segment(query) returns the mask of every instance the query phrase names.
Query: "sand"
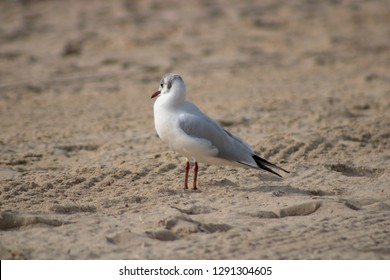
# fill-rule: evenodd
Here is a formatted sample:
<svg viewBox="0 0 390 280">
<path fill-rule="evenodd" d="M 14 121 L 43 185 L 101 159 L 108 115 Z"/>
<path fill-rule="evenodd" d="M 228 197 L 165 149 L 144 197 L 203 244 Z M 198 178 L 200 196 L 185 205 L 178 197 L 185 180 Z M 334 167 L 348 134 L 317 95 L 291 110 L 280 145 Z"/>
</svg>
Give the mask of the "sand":
<svg viewBox="0 0 390 280">
<path fill-rule="evenodd" d="M 104 1 L 0 1 L 0 230 L 0 259 L 390 259 L 390 2 L 354 0 L 325 1 Z M 271 174 L 253 169 L 200 165 L 198 191 L 183 190 L 185 159 L 171 151 L 158 137 L 154 129 L 151 95 L 155 92 L 162 76 L 168 72 L 178 72 L 187 84 L 187 96 L 205 112 L 251 144 L 261 156 L 291 171 L 281 179 Z"/>
</svg>

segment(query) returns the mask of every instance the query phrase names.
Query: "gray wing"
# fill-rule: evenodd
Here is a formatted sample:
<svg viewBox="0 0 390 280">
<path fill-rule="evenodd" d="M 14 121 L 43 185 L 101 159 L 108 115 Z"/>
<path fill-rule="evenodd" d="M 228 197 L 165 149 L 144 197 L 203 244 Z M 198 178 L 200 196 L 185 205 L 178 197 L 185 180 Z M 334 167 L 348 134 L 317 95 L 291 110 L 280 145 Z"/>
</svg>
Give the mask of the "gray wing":
<svg viewBox="0 0 390 280">
<path fill-rule="evenodd" d="M 218 151 L 217 157 L 227 160 L 243 163 L 252 166 L 256 165 L 252 157 L 254 153 L 251 147 L 241 139 L 223 128 L 223 127 L 213 120 L 199 111 L 197 111 L 190 113 L 182 113 L 179 117 L 179 126 L 187 135 L 209 141 Z"/>
</svg>

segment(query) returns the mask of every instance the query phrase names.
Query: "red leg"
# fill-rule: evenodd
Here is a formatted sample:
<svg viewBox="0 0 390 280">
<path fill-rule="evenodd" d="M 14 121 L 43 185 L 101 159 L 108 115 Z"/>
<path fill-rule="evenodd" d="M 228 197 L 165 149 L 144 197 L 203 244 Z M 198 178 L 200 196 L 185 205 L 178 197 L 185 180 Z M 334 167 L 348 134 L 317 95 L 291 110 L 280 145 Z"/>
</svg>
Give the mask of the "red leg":
<svg viewBox="0 0 390 280">
<path fill-rule="evenodd" d="M 184 189 L 188 189 L 188 176 L 190 165 L 188 159 L 186 162 L 185 178 L 184 185 Z"/>
<path fill-rule="evenodd" d="M 198 169 L 198 165 L 196 161 L 195 160 L 194 171 L 194 175 L 193 186 L 193 190 L 197 190 L 197 179 Z"/>
</svg>

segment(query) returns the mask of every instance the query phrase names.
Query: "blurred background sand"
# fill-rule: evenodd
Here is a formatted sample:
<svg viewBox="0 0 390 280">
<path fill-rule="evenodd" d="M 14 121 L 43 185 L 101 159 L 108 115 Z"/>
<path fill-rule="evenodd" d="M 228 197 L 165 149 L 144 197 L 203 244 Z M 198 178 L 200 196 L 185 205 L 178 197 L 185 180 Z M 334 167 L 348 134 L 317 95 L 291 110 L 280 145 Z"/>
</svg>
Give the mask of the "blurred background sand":
<svg viewBox="0 0 390 280">
<path fill-rule="evenodd" d="M 0 255 L 1 259 L 390 259 L 390 1 L 341 0 L 319 1 L 102 1 L 32 1 L 0 1 Z M 248 142 L 265 158 L 291 171 L 283 180 L 256 170 L 200 165 L 198 192 L 183 191 L 184 158 L 170 151 L 157 136 L 154 129 L 151 94 L 158 88 L 159 81 L 166 72 L 178 72 L 186 82 L 188 98 L 196 103 L 202 110 Z"/>
</svg>

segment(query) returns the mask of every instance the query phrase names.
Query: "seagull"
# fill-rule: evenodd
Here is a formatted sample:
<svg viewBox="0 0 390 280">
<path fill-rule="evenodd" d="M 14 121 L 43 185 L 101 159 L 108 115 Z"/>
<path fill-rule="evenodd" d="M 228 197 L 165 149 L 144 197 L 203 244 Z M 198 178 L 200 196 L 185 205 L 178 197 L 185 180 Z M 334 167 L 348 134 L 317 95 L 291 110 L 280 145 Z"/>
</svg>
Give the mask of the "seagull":
<svg viewBox="0 0 390 280">
<path fill-rule="evenodd" d="M 158 135 L 172 150 L 186 157 L 186 164 L 184 185 L 184 189 L 188 189 L 188 175 L 190 167 L 190 161 L 194 161 L 194 167 L 193 190 L 197 190 L 198 162 L 215 165 L 226 165 L 262 169 L 272 173 L 277 176 L 283 177 L 270 168 L 277 169 L 289 173 L 288 171 L 262 158 L 254 152 L 250 145 L 237 136 L 223 128 L 220 124 L 206 115 L 195 105 L 191 102 L 186 100 L 186 87 L 184 81 L 178 74 L 172 73 L 168 73 L 161 79 L 159 89 L 150 98 L 156 98 L 153 108 L 155 129 Z"/>
</svg>

